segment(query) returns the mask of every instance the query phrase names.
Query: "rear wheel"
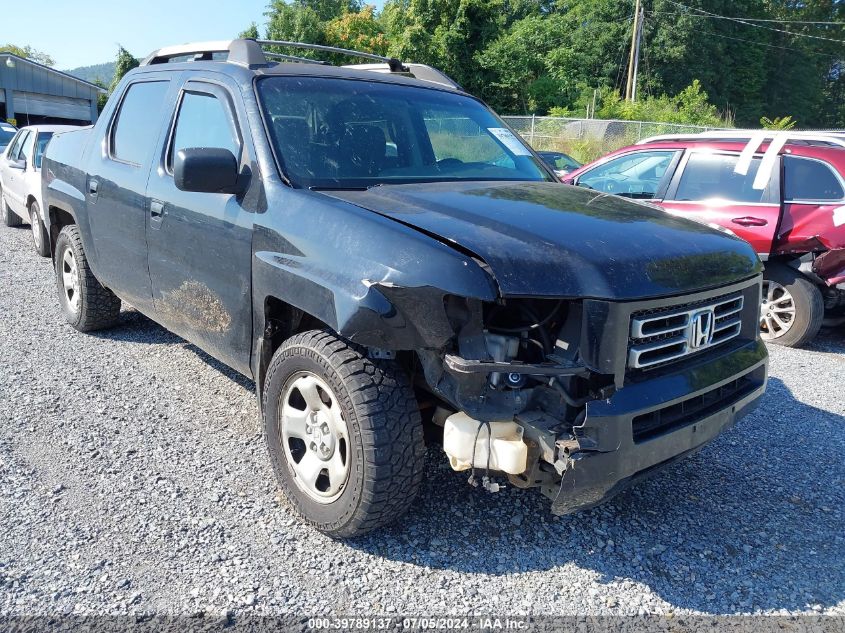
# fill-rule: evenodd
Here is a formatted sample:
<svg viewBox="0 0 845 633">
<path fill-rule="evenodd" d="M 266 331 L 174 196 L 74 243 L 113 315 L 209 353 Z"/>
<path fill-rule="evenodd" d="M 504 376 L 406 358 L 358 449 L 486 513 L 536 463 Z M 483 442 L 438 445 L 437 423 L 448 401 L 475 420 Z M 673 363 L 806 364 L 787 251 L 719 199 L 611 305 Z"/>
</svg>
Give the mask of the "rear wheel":
<svg viewBox="0 0 845 633">
<path fill-rule="evenodd" d="M 789 347 L 799 347 L 811 341 L 817 334 L 821 326 L 824 315 L 824 304 L 822 294 L 812 282 L 791 267 L 782 265 L 773 265 L 765 269 L 761 313 L 761 336 L 765 341 Z"/>
<path fill-rule="evenodd" d="M 29 210 L 31 227 L 33 235 L 33 240 L 36 252 L 43 257 L 47 257 L 50 255 L 49 246 L 49 238 L 47 235 L 46 230 L 40 216 L 40 208 L 37 202 L 33 201 L 30 206 Z"/>
<path fill-rule="evenodd" d="M 89 268 L 78 229 L 74 224 L 62 228 L 56 243 L 55 270 L 60 304 L 67 320 L 77 330 L 84 332 L 111 327 L 117 323 L 121 305 L 120 299 L 98 281 Z"/>
<path fill-rule="evenodd" d="M 283 343 L 274 355 L 267 372 L 262 401 L 265 433 L 273 466 L 280 486 L 293 507 L 308 522 L 324 533 L 336 537 L 354 537 L 392 522 L 405 513 L 418 493 L 422 479 L 425 452 L 421 419 L 415 397 L 407 378 L 399 366 L 391 361 L 369 359 L 363 349 L 330 332 L 310 331 L 295 336 Z"/>
<path fill-rule="evenodd" d="M 22 221 L 12 210 L 6 202 L 2 189 L 0 189 L 0 208 L 1 206 L 5 225 L 11 227 L 17 227 L 22 225 Z"/>
</svg>

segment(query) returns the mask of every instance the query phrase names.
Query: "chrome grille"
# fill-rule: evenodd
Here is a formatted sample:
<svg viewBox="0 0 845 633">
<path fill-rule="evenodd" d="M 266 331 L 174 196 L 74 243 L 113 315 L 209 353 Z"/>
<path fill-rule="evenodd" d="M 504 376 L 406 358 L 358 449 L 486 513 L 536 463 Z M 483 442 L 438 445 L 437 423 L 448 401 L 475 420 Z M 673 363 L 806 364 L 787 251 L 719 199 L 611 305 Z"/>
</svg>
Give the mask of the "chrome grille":
<svg viewBox="0 0 845 633">
<path fill-rule="evenodd" d="M 677 360 L 686 356 L 721 344 L 740 335 L 744 300 L 742 295 L 734 295 L 660 310 L 633 314 L 631 322 L 628 361 L 629 368 L 640 369 L 652 367 Z"/>
</svg>

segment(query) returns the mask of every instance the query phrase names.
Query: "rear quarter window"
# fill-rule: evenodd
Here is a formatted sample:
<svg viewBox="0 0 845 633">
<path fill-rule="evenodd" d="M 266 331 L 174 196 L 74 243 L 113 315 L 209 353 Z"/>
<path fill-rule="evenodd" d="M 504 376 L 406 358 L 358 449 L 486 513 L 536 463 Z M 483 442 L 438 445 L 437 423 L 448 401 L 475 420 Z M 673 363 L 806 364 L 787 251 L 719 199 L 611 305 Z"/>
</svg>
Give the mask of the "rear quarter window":
<svg viewBox="0 0 845 633">
<path fill-rule="evenodd" d="M 790 156 L 784 156 L 784 200 L 789 201 L 840 201 L 845 199 L 845 192 L 841 181 L 834 172 L 831 166 L 819 160 Z"/>
</svg>

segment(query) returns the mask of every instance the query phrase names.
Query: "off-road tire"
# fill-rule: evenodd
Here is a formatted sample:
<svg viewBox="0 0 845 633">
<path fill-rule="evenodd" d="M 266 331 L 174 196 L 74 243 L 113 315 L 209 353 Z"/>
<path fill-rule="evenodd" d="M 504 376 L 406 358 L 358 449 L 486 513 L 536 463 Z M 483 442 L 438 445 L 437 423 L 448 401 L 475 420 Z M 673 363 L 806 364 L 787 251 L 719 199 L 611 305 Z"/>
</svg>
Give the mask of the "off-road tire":
<svg viewBox="0 0 845 633">
<path fill-rule="evenodd" d="M 121 301 L 112 291 L 100 284 L 90 269 L 83 247 L 79 231 L 76 225 L 67 225 L 61 231 L 57 239 L 55 253 L 55 268 L 59 301 L 68 323 L 81 332 L 87 332 L 112 327 L 117 323 L 120 311 Z M 64 292 L 64 286 L 62 280 L 62 264 L 66 250 L 71 250 L 75 259 L 78 276 L 80 299 L 79 309 L 75 312 L 70 308 Z"/>
<path fill-rule="evenodd" d="M 812 341 L 818 333 L 824 317 L 824 301 L 820 290 L 808 279 L 799 272 L 789 266 L 778 264 L 774 264 L 765 268 L 764 279 L 776 282 L 782 286 L 792 295 L 795 308 L 794 322 L 786 332 L 775 338 L 767 339 L 767 343 L 772 343 L 787 347 L 800 347 Z"/>
<path fill-rule="evenodd" d="M 294 336 L 283 343 L 275 353 L 269 365 L 263 389 L 262 406 L 265 434 L 273 467 L 282 491 L 298 514 L 307 522 L 325 534 L 338 538 L 352 538 L 388 524 L 405 514 L 418 494 L 423 477 L 425 450 L 421 418 L 415 396 L 405 373 L 394 361 L 369 359 L 364 349 L 329 331 L 309 331 Z M 317 503 L 300 489 L 282 443 L 279 403 L 286 384 L 292 377 L 303 372 L 311 373 L 326 383 L 336 396 L 349 432 L 349 472 L 345 489 L 332 503 Z"/>
<path fill-rule="evenodd" d="M 22 225 L 23 221 L 12 210 L 6 202 L 3 193 L 2 188 L 0 188 L 0 208 L 1 206 L 4 219 L 4 224 L 9 227 L 18 227 Z"/>
<path fill-rule="evenodd" d="M 33 201 L 29 208 L 30 219 L 33 236 L 33 242 L 36 253 L 43 257 L 50 257 L 50 250 L 49 237 L 43 223 L 40 218 L 40 209 L 38 203 Z"/>
</svg>

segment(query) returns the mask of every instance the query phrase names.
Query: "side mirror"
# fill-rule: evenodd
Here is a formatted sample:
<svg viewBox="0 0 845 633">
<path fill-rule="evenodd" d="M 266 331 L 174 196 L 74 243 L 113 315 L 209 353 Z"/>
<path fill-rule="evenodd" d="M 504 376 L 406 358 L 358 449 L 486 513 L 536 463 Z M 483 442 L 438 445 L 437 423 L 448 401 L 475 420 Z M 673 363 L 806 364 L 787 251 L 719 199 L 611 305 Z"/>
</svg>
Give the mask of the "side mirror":
<svg viewBox="0 0 845 633">
<path fill-rule="evenodd" d="M 236 158 L 229 150 L 218 148 L 188 148 L 177 151 L 174 161 L 174 179 L 176 187 L 182 191 L 212 193 L 237 194 L 242 192 L 245 188 L 243 180 L 240 175 Z"/>
<path fill-rule="evenodd" d="M 10 160 L 10 167 L 14 169 L 25 171 L 27 167 L 27 163 L 25 159 L 21 159 L 17 160 Z"/>
</svg>

